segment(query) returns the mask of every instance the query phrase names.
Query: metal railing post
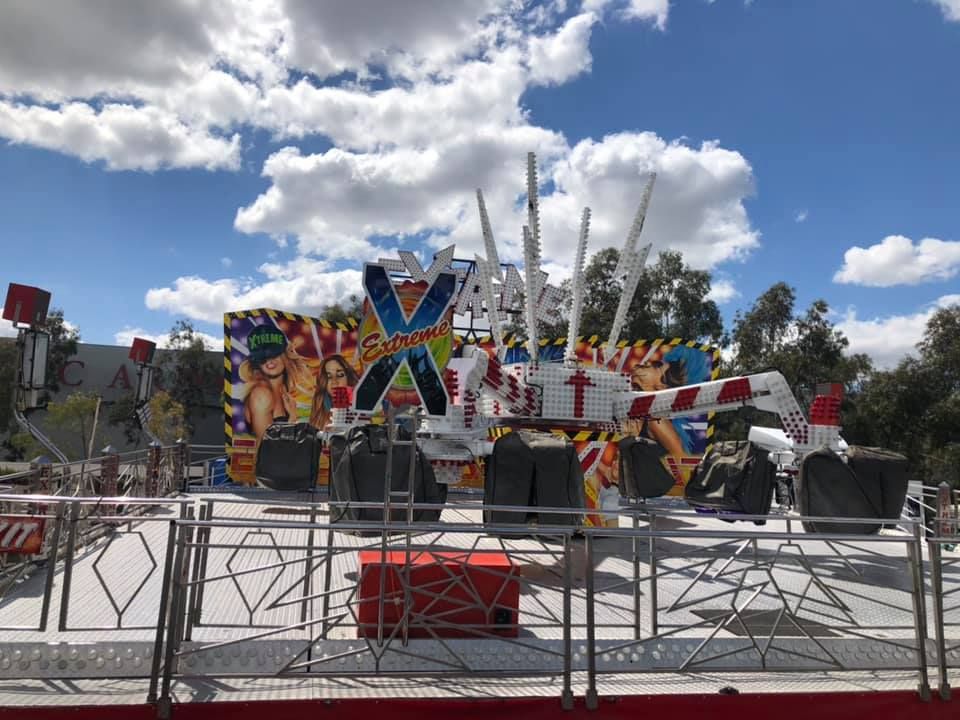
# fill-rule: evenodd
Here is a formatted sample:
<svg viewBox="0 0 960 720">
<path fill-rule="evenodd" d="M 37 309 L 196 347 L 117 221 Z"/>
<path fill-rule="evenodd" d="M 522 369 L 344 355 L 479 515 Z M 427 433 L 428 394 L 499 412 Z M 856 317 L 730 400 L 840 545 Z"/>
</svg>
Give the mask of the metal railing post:
<svg viewBox="0 0 960 720">
<path fill-rule="evenodd" d="M 632 586 L 634 617 L 634 639 L 639 640 L 642 634 L 641 629 L 641 616 L 642 594 L 640 590 L 640 539 L 638 534 L 639 528 L 639 515 L 635 511 L 632 515 L 632 524 L 635 535 L 631 540 L 633 556 L 633 581 Z"/>
<path fill-rule="evenodd" d="M 187 532 L 181 527 L 176 542 L 176 547 L 173 565 L 171 572 L 170 613 L 167 625 L 167 637 L 164 652 L 163 672 L 160 693 L 157 703 L 158 717 L 164 720 L 171 717 L 172 703 L 170 692 L 171 684 L 177 658 L 176 654 L 179 649 L 181 633 L 181 621 L 184 560 Z"/>
<path fill-rule="evenodd" d="M 169 598 L 172 588 L 171 575 L 174 557 L 176 540 L 176 521 L 170 520 L 169 526 L 163 574 L 161 584 L 160 602 L 158 615 L 147 702 L 156 703 L 163 646 L 164 632 L 168 618 Z"/>
<path fill-rule="evenodd" d="M 919 679 L 918 691 L 923 701 L 930 701 L 930 690 L 927 666 L 926 645 L 927 630 L 926 621 L 925 594 L 922 563 L 922 551 L 923 529 L 918 525 L 914 525 L 912 541 L 908 543 L 908 551 L 913 587 L 913 604 L 916 645 Z"/>
<path fill-rule="evenodd" d="M 588 683 L 585 699 L 587 710 L 593 710 L 598 708 L 598 698 L 596 684 L 596 656 L 595 633 L 594 568 L 594 536 L 591 529 L 585 533 L 586 566 L 585 570 L 586 578 L 586 604 Z"/>
<path fill-rule="evenodd" d="M 572 539 L 571 535 L 564 535 L 563 555 L 564 559 L 563 578 L 564 587 L 563 608 L 563 687 L 561 699 L 561 705 L 563 710 L 573 710 L 574 704 L 572 685 L 572 630 L 571 626 L 572 604 L 572 556 L 571 547 Z"/>
<path fill-rule="evenodd" d="M 144 492 L 147 497 L 154 497 L 159 495 L 159 480 L 162 446 L 158 441 L 154 440 L 148 445 L 147 458 L 148 456 L 145 488 Z"/>
<path fill-rule="evenodd" d="M 937 489 L 937 506 L 935 535 L 941 538 L 954 537 L 957 533 L 956 521 L 954 515 L 952 492 L 951 488 L 947 482 L 941 482 Z"/>
<path fill-rule="evenodd" d="M 59 546 L 63 523 L 65 506 L 64 502 L 57 502 L 55 523 L 50 547 L 47 559 L 47 571 L 44 588 L 39 629 L 40 632 L 45 632 L 47 625 L 56 571 L 56 564 L 59 552 Z"/>
<path fill-rule="evenodd" d="M 317 512 L 316 504 L 311 503 L 309 521 L 311 526 L 308 531 L 307 544 L 307 552 L 305 563 L 303 585 L 303 601 L 301 609 L 301 622 L 306 622 L 308 618 L 309 602 L 309 596 L 311 592 L 313 568 L 313 555 L 315 543 L 315 532 L 313 526 L 316 522 Z"/>
<path fill-rule="evenodd" d="M 108 445 L 101 450 L 103 456 L 100 463 L 101 485 L 101 495 L 108 497 L 114 497 L 118 495 L 119 457 L 116 449 L 112 445 Z M 115 514 L 117 505 L 109 504 L 103 508 L 110 515 Z"/>
<path fill-rule="evenodd" d="M 201 585 L 200 580 L 200 572 L 203 565 L 204 555 L 202 544 L 204 540 L 204 528 L 200 527 L 194 530 L 192 534 L 196 539 L 196 546 L 190 554 L 190 559 L 192 563 L 192 570 L 191 577 L 196 581 L 189 585 L 187 595 L 187 609 L 185 615 L 185 629 L 184 640 L 191 640 L 193 627 L 200 614 L 199 607 L 199 598 Z M 199 519 L 204 520 L 205 507 L 201 506 Z"/>
<path fill-rule="evenodd" d="M 656 549 L 656 516 L 652 511 L 649 516 L 649 528 L 650 532 L 648 552 L 649 550 L 649 575 L 650 579 L 649 598 L 649 604 L 651 635 L 655 637 L 658 633 L 658 591 Z"/>
<path fill-rule="evenodd" d="M 327 530 L 327 537 L 325 559 L 323 595 L 321 615 L 322 619 L 321 632 L 321 638 L 326 640 L 329 629 L 330 591 L 332 580 L 333 546 L 333 542 L 334 538 L 332 524 L 330 524 Z M 330 512 L 331 523 L 332 523 L 332 509 Z"/>
<path fill-rule="evenodd" d="M 945 639 L 942 566 L 941 544 L 937 538 L 928 541 L 928 546 L 931 569 L 931 594 L 934 605 L 933 619 L 935 632 L 939 687 L 939 694 L 942 700 L 950 700 L 951 692 L 947 671 L 946 643 Z"/>
<path fill-rule="evenodd" d="M 71 504 L 68 528 L 67 544 L 65 552 L 60 604 L 58 630 L 62 632 L 66 630 L 72 577 L 74 554 L 76 543 L 80 510 L 80 504 L 75 502 Z"/>
<path fill-rule="evenodd" d="M 175 442 L 174 459 L 174 481 L 177 487 L 180 492 L 186 492 L 188 482 L 186 477 L 189 470 L 187 463 L 187 443 L 181 438 Z"/>
<path fill-rule="evenodd" d="M 51 494 L 53 467 L 51 460 L 46 456 L 39 456 L 30 462 L 30 470 L 34 471 L 34 485 L 36 494 L 47 495 Z"/>
</svg>

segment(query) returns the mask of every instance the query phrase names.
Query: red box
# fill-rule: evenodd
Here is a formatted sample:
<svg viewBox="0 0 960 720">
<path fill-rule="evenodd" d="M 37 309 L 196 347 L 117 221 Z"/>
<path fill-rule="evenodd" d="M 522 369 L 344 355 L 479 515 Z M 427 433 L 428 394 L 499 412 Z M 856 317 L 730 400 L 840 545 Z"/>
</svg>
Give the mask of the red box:
<svg viewBox="0 0 960 720">
<path fill-rule="evenodd" d="M 518 569 L 504 552 L 434 551 L 411 550 L 408 569 L 405 551 L 388 551 L 384 556 L 380 550 L 364 550 L 359 553 L 358 637 L 376 637 L 380 602 L 380 584 L 385 562 L 383 616 L 385 637 L 390 636 L 403 615 L 404 591 L 404 571 L 409 570 L 412 609 L 409 616 L 408 635 L 415 638 L 444 637 L 516 637 L 518 633 L 519 599 Z"/>
<path fill-rule="evenodd" d="M 35 326 L 42 325 L 46 319 L 51 297 L 49 292 L 35 287 L 9 283 L 3 311 L 3 319 L 17 323 Z"/>
<path fill-rule="evenodd" d="M 149 365 L 153 360 L 156 347 L 156 343 L 146 339 L 135 337 L 132 344 L 129 354 L 129 358 L 136 363 Z"/>
</svg>

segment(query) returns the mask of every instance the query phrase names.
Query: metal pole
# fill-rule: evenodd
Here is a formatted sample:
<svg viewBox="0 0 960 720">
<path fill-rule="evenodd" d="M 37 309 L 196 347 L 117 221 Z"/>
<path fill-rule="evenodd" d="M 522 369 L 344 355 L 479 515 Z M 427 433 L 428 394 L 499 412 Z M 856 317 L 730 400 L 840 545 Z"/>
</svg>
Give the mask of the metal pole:
<svg viewBox="0 0 960 720">
<path fill-rule="evenodd" d="M 151 670 L 150 681 L 147 699 L 147 703 L 155 703 L 157 699 L 157 692 L 159 681 L 159 674 L 163 649 L 163 640 L 169 604 L 169 597 L 172 586 L 172 570 L 176 539 L 176 521 L 170 520 L 161 588 L 160 601 Z"/>
<path fill-rule="evenodd" d="M 585 535 L 586 565 L 586 592 L 587 636 L 588 686 L 585 698 L 587 710 L 595 710 L 598 706 L 598 701 L 596 685 L 596 661 L 594 583 L 594 536 L 592 531 L 588 531 Z"/>
<path fill-rule="evenodd" d="M 204 557 L 203 544 L 205 527 L 196 529 L 197 546 L 192 553 L 192 576 L 197 581 L 189 586 L 186 619 L 186 625 L 185 640 L 191 640 L 193 627 L 200 615 L 200 607 L 199 600 L 202 584 L 199 580 L 201 576 L 200 572 L 203 565 Z M 207 519 L 206 514 L 208 507 L 201 505 L 199 518 L 201 521 Z"/>
<path fill-rule="evenodd" d="M 311 504 L 310 511 L 309 520 L 311 527 L 308 532 L 307 545 L 307 554 L 305 562 L 303 585 L 303 601 L 301 609 L 301 622 L 306 622 L 308 617 L 309 597 L 311 590 L 313 567 L 314 535 L 315 532 L 312 526 L 316 523 L 316 505 Z"/>
<path fill-rule="evenodd" d="M 571 544 L 572 538 L 565 534 L 563 551 L 564 563 L 563 580 L 564 584 L 563 613 L 563 686 L 561 704 L 563 710 L 572 710 L 574 706 L 572 687 L 572 644 L 571 629 L 572 559 Z"/>
<path fill-rule="evenodd" d="M 322 604 L 322 615 L 321 638 L 326 640 L 329 628 L 330 590 L 332 582 L 333 528 L 328 526 L 327 536 L 324 576 L 324 588 Z"/>
<path fill-rule="evenodd" d="M 922 528 L 915 524 L 913 541 L 908 543 L 908 554 L 910 563 L 913 585 L 913 603 L 917 658 L 919 677 L 918 691 L 923 701 L 930 701 L 930 690 L 927 666 L 926 647 L 926 638 L 927 634 L 925 600 L 922 561 Z"/>
<path fill-rule="evenodd" d="M 56 564 L 59 551 L 59 544 L 64 518 L 65 505 L 61 502 L 57 504 L 55 524 L 50 548 L 47 560 L 47 572 L 45 580 L 44 593 L 42 604 L 39 632 L 45 632 L 47 625 L 56 568 Z"/>
<path fill-rule="evenodd" d="M 170 617 L 167 626 L 167 638 L 164 656 L 164 663 L 161 690 L 158 702 L 158 717 L 165 719 L 170 717 L 172 708 L 170 693 L 176 653 L 179 647 L 181 617 L 178 611 L 181 607 L 183 562 L 186 542 L 186 532 L 182 528 L 176 543 L 176 549 L 172 571 L 172 580 L 170 598 Z"/>
<path fill-rule="evenodd" d="M 633 563 L 633 588 L 634 628 L 634 639 L 641 640 L 641 608 L 640 573 L 640 538 L 636 534 L 632 539 Z M 635 532 L 639 532 L 639 515 L 634 511 L 632 519 L 633 528 Z"/>
<path fill-rule="evenodd" d="M 934 610 L 933 619 L 936 639 L 939 686 L 939 694 L 942 700 L 951 700 L 951 691 L 947 671 L 946 645 L 944 627 L 945 621 L 943 603 L 942 557 L 940 541 L 935 539 L 928 542 L 928 546 L 931 568 L 931 593 L 934 604 Z"/>
<path fill-rule="evenodd" d="M 651 512 L 649 518 L 649 528 L 651 533 L 649 539 L 648 551 L 649 555 L 648 561 L 649 565 L 649 596 L 651 636 L 658 635 L 658 591 L 655 530 L 656 532 L 656 518 L 655 514 Z"/>
<path fill-rule="evenodd" d="M 207 576 L 207 558 L 210 557 L 210 536 L 211 528 L 207 527 L 202 527 L 197 534 L 197 542 L 202 544 L 198 549 L 200 556 L 200 571 L 196 578 L 198 580 Z M 207 587 L 205 583 L 198 582 L 196 598 L 194 606 L 195 617 L 193 619 L 193 625 L 199 625 L 203 615 L 203 597 Z M 207 513 L 207 520 L 213 519 L 213 502 L 206 503 Z M 199 512 L 203 512 L 202 505 Z M 203 537 L 202 542 L 200 538 L 201 534 Z"/>
<path fill-rule="evenodd" d="M 953 517 L 953 507 L 952 492 L 950 486 L 945 482 L 941 482 L 937 489 L 937 512 L 936 516 L 937 526 L 935 531 L 937 536 L 943 538 L 951 537 L 956 535 L 956 524 Z"/>
<path fill-rule="evenodd" d="M 74 554 L 76 543 L 78 521 L 80 509 L 79 503 L 71 503 L 67 543 L 65 554 L 62 584 L 58 629 L 61 633 L 67 629 L 67 619 L 69 607 L 69 600 L 71 585 Z"/>
</svg>

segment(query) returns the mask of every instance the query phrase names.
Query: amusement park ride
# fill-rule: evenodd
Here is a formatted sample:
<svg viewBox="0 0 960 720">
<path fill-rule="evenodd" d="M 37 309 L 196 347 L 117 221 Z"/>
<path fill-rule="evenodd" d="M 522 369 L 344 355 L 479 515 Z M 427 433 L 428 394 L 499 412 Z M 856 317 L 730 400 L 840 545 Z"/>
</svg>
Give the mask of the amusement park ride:
<svg viewBox="0 0 960 720">
<path fill-rule="evenodd" d="M 793 452 L 792 461 L 797 464 L 808 451 L 824 446 L 840 449 L 839 399 L 832 396 L 817 396 L 808 421 L 780 372 L 767 372 L 650 392 L 631 390 L 629 379 L 603 362 L 613 357 L 651 245 L 638 247 L 656 176 L 650 175 L 619 258 L 615 278 L 624 286 L 608 339 L 599 349 L 600 364 L 587 366 L 575 356 L 584 295 L 583 272 L 590 226 L 590 208 L 583 209 L 573 273 L 572 300 L 564 361 L 544 362 L 539 359 L 541 321 L 556 320 L 560 294 L 541 269 L 541 230 L 536 157 L 527 154 L 527 223 L 523 227 L 524 280 L 513 265 L 501 266 L 482 192 L 476 191 L 486 257 L 476 256 L 469 271 L 454 267 L 454 246 L 441 250 L 425 270 L 412 253 L 402 251 L 400 261 L 385 259 L 364 266 L 363 281 L 367 297 L 383 333 L 369 335 L 360 342 L 365 371 L 356 388 L 338 388 L 334 394 L 331 432 L 343 432 L 355 424 L 369 422 L 402 368 L 408 367 L 423 408 L 421 429 L 423 450 L 438 470 L 450 470 L 491 452 L 488 428 L 499 426 L 549 429 L 558 425 L 616 432 L 628 421 L 670 420 L 751 406 L 778 414 Z M 437 367 L 425 343 L 450 330 L 450 308 L 460 315 L 486 318 L 495 349 L 491 354 L 474 345 L 464 345 L 462 357 L 450 361 L 444 373 Z M 506 364 L 502 328 L 508 313 L 522 314 L 529 354 L 528 362 Z M 413 312 L 406 315 L 395 290 L 394 277 L 425 283 L 427 287 Z"/>
<path fill-rule="evenodd" d="M 270 359 L 326 373 L 325 363 L 338 357 L 349 383 L 307 389 L 294 398 L 300 423 L 329 389 L 323 428 L 307 428 L 332 449 L 387 418 L 388 458 L 396 439 L 398 406 L 412 405 L 407 501 L 407 523 L 392 519 L 392 460 L 363 475 L 380 497 L 339 497 L 332 471 L 329 495 L 314 495 L 319 459 L 304 473 L 310 493 L 261 492 L 257 487 L 193 485 L 187 444 L 149 447 L 143 464 L 113 450 L 73 471 L 65 464 L 57 493 L 2 495 L 4 518 L 41 520 L 42 561 L 0 562 L 0 629 L 14 633 L 0 641 L 0 718 L 5 717 L 4 683 L 43 682 L 37 697 L 62 679 L 69 683 L 52 705 L 103 703 L 99 687 L 75 689 L 76 679 L 128 683 L 134 716 L 121 709 L 111 717 L 217 716 L 215 699 L 311 698 L 301 717 L 314 717 L 318 699 L 368 717 L 387 698 L 433 699 L 449 714 L 469 715 L 461 699 L 493 698 L 474 714 L 524 709 L 522 695 L 561 695 L 562 709 L 633 717 L 637 711 L 682 713 L 681 694 L 692 694 L 715 717 L 742 717 L 740 707 L 799 718 L 813 702 L 904 717 L 930 717 L 928 663 L 938 662 L 941 698 L 948 699 L 947 662 L 960 663 L 960 645 L 944 635 L 947 624 L 939 549 L 953 537 L 924 538 L 924 520 L 900 519 L 907 479 L 890 508 L 866 521 L 847 500 L 866 502 L 882 450 L 867 458 L 868 474 L 808 471 L 811 484 L 848 493 L 826 511 L 774 514 L 765 529 L 731 529 L 724 520 L 758 519 L 755 512 L 619 502 L 625 483 L 613 489 L 614 508 L 596 502 L 600 524 L 582 504 L 497 503 L 465 493 L 454 502 L 420 501 L 436 515 L 413 517 L 419 450 L 439 483 L 456 484 L 481 458 L 497 459 L 498 442 L 511 430 L 572 431 L 631 442 L 639 426 L 752 407 L 777 414 L 784 432 L 754 428 L 749 440 L 771 451 L 758 466 L 773 475 L 767 460 L 803 479 L 809 461 L 855 465 L 840 435 L 839 396 L 816 395 L 806 416 L 780 372 L 766 372 L 647 391 L 634 389 L 619 367 L 627 349 L 620 338 L 652 244 L 639 244 L 656 177 L 647 180 L 614 277 L 623 288 L 608 338 L 586 354 L 579 341 L 591 210 L 583 209 L 574 265 L 568 331 L 561 358 L 547 361 L 540 323 L 556 324 L 562 295 L 541 269 L 541 230 L 536 157 L 527 156 L 523 270 L 500 262 L 482 191 L 476 191 L 485 256 L 457 260 L 453 245 L 438 251 L 426 269 L 411 251 L 364 265 L 365 316 L 349 337 L 314 321 L 273 310 L 242 311 L 225 316 L 225 408 L 228 451 L 254 453 L 267 446 L 244 415 L 255 371 Z M 48 292 L 11 284 L 2 316 L 19 327 L 16 419 L 63 463 L 66 459 L 27 416 L 42 404 L 49 336 L 44 329 Z M 129 354 L 138 367 L 137 415 L 145 426 L 156 345 L 136 338 Z M 105 489 L 124 472 L 140 494 L 87 496 L 83 478 L 93 462 Z M 750 707 L 731 698 L 749 670 L 763 679 L 765 700 Z M 775 672 L 814 677 L 799 700 L 785 700 Z M 930 558 L 936 651 L 929 653 L 923 552 Z M 539 509 L 562 520 L 512 522 L 485 514 Z M 850 690 L 881 686 L 889 678 L 897 682 L 896 706 Z M 504 339 L 504 326 L 521 318 L 528 358 Z M 351 506 L 382 512 L 377 518 L 336 519 L 334 509 Z M 950 491 L 938 500 L 938 524 L 949 526 Z M 587 472 L 574 449 L 569 475 L 582 484 Z M 491 342 L 468 342 L 475 321 L 486 327 Z M 22 473 L 24 483 L 53 476 L 48 466 Z M 456 317 L 469 319 L 467 342 L 456 342 Z M 46 568 L 22 584 L 9 570 Z M 262 715 L 257 702 L 229 713 Z M 114 597 L 110 576 L 124 589 L 123 601 Z M 313 341 L 316 356 L 292 352 Z M 909 532 L 878 533 L 901 523 Z M 669 700 L 651 706 L 657 691 Z"/>
<path fill-rule="evenodd" d="M 780 372 L 767 372 L 655 391 L 632 391 L 628 378 L 606 364 L 613 357 L 652 244 L 638 246 L 656 177 L 650 174 L 613 275 L 623 288 L 608 339 L 597 348 L 597 364 L 582 364 L 576 353 L 584 295 L 583 273 L 590 227 L 591 209 L 583 209 L 573 271 L 572 296 L 564 358 L 559 363 L 540 360 L 540 323 L 557 321 L 561 294 L 541 269 L 541 225 L 536 156 L 528 153 L 526 174 L 527 222 L 522 229 L 524 266 L 523 277 L 513 264 L 501 264 L 481 189 L 476 192 L 485 254 L 465 263 L 454 258 L 454 245 L 437 252 L 428 268 L 423 268 L 414 253 L 401 250 L 398 257 L 364 265 L 363 282 L 370 312 L 375 314 L 377 330 L 362 338 L 358 349 L 364 370 L 356 387 L 332 390 L 332 424 L 323 430 L 333 434 L 370 421 L 384 406 L 384 401 L 398 376 L 405 368 L 421 404 L 422 448 L 443 482 L 456 482 L 461 468 L 492 452 L 491 427 L 551 428 L 558 426 L 616 432 L 628 421 L 665 421 L 752 406 L 779 415 L 792 463 L 798 464 L 806 453 L 820 447 L 841 448 L 838 397 L 816 396 L 807 419 Z M 41 289 L 11 284 L 2 316 L 19 326 L 20 359 L 16 403 L 17 422 L 62 462 L 66 458 L 27 416 L 27 411 L 40 406 L 49 337 L 43 327 L 50 295 Z M 468 344 L 441 369 L 429 349 L 430 341 L 454 334 L 454 315 L 487 322 L 494 352 Z M 142 426 L 152 385 L 154 343 L 136 337 L 129 355 L 138 367 L 137 407 Z M 504 323 L 521 315 L 530 359 L 521 363 L 505 363 Z M 402 303 L 396 288 L 403 281 L 417 283 L 424 288 L 412 312 Z"/>
</svg>

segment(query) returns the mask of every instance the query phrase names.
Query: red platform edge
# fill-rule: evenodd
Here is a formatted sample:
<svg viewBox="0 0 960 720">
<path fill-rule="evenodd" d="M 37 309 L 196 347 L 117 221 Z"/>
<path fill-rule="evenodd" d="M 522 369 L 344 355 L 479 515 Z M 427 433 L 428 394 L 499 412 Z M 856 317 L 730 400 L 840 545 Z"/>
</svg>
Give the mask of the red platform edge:
<svg viewBox="0 0 960 720">
<path fill-rule="evenodd" d="M 773 717 L 777 720 L 847 720 L 853 718 L 909 720 L 943 720 L 960 717 L 960 701 L 941 701 L 938 697 L 924 703 L 915 691 L 879 691 L 875 692 L 669 695 L 645 695 L 601 698 L 597 710 L 587 710 L 582 699 L 577 699 L 574 710 L 562 711 L 559 698 L 455 699 L 368 699 L 185 703 L 173 705 L 172 720 L 312 720 L 325 717 L 341 720 L 369 720 L 374 716 L 392 720 L 422 720 L 426 717 L 456 717 L 460 720 L 484 720 L 511 715 L 531 719 L 550 718 L 573 720 L 593 718 L 651 718 L 729 720 Z M 0 707 L 0 720 L 154 720 L 158 710 L 152 705 Z"/>
</svg>

